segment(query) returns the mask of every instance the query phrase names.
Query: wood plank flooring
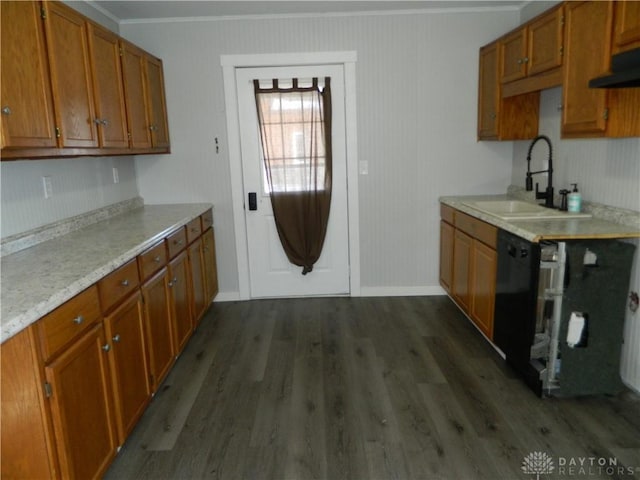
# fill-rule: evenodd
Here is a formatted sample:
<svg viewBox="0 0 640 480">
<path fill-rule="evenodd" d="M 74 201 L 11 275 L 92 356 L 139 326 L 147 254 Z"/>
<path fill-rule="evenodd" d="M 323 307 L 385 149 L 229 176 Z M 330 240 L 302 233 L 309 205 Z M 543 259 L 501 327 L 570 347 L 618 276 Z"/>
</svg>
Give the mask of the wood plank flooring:
<svg viewBox="0 0 640 480">
<path fill-rule="evenodd" d="M 539 478 L 580 479 L 595 478 L 640 479 L 640 396 L 629 391 L 614 397 L 566 399 L 536 397 L 510 369 L 447 297 L 397 297 L 389 298 L 318 298 L 219 303 L 214 304 L 106 475 L 107 479 L 446 479 L 534 479 L 537 475 L 523 471 L 523 461 L 531 452 L 541 452 L 552 458 L 554 469 Z M 606 469 L 597 464 L 606 460 Z"/>
</svg>

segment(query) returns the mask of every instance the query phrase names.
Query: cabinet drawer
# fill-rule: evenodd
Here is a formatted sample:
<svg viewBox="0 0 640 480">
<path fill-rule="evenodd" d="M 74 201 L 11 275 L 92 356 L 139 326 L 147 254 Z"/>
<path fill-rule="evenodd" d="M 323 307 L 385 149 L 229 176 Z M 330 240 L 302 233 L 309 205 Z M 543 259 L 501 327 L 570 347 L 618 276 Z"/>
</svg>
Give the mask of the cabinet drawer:
<svg viewBox="0 0 640 480">
<path fill-rule="evenodd" d="M 101 318 L 100 306 L 97 286 L 93 285 L 38 321 L 36 327 L 44 360 L 46 361 L 55 354 L 64 346 L 68 344 Z"/>
<path fill-rule="evenodd" d="M 440 213 L 441 219 L 451 224 L 455 223 L 454 222 L 454 209 L 444 204 L 440 204 Z"/>
<path fill-rule="evenodd" d="M 202 231 L 201 220 L 199 216 L 189 222 L 186 226 L 187 236 L 187 243 L 191 243 L 197 239 L 201 235 Z"/>
<path fill-rule="evenodd" d="M 487 223 L 459 211 L 457 211 L 455 215 L 455 227 L 465 232 L 478 240 L 495 249 L 497 242 L 497 228 Z"/>
<path fill-rule="evenodd" d="M 209 210 L 202 214 L 201 216 L 202 226 L 202 230 L 203 232 L 207 230 L 209 228 L 213 226 L 213 214 L 211 209 L 209 209 Z"/>
<path fill-rule="evenodd" d="M 98 282 L 98 286 L 101 304 L 103 312 L 107 311 L 130 293 L 134 291 L 139 285 L 139 278 L 136 260 L 134 259 L 124 265 L 108 275 Z"/>
<path fill-rule="evenodd" d="M 186 247 L 186 231 L 185 227 L 181 227 L 173 233 L 166 238 L 166 242 L 170 259 L 173 258 L 181 251 Z"/>
<path fill-rule="evenodd" d="M 167 259 L 167 254 L 165 242 L 161 241 L 138 256 L 138 266 L 141 280 L 144 281 L 161 268 L 166 265 Z"/>
</svg>

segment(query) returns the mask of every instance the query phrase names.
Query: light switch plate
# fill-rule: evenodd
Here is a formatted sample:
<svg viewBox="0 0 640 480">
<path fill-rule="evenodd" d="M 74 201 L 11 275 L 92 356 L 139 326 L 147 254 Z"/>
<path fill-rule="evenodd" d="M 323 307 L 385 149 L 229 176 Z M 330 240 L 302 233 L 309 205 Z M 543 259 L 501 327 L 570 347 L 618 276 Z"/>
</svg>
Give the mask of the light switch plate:
<svg viewBox="0 0 640 480">
<path fill-rule="evenodd" d="M 360 175 L 368 175 L 369 166 L 368 165 L 368 161 L 360 161 L 359 164 L 359 171 Z"/>
</svg>

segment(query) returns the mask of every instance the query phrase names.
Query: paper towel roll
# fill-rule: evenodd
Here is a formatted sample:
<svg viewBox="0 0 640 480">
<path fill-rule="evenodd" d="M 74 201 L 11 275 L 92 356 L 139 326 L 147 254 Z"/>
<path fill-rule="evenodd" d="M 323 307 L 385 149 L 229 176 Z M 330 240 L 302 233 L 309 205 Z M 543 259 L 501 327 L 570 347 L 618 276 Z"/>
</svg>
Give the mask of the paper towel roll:
<svg viewBox="0 0 640 480">
<path fill-rule="evenodd" d="M 573 348 L 579 344 L 580 342 L 585 325 L 585 320 L 583 314 L 579 312 L 572 312 L 570 317 L 566 340 L 569 347 Z"/>
</svg>

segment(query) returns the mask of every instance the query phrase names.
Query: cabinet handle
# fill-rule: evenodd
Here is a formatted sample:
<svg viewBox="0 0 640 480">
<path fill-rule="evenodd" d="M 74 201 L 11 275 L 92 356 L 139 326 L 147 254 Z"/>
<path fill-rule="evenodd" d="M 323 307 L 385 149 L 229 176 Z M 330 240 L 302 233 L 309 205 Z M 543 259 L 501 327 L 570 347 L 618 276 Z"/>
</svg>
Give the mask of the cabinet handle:
<svg viewBox="0 0 640 480">
<path fill-rule="evenodd" d="M 73 322 L 78 325 L 81 325 L 79 324 L 83 323 L 84 319 L 82 315 L 79 315 L 73 319 Z"/>
<path fill-rule="evenodd" d="M 155 125 L 150 125 L 149 128 L 150 131 L 157 131 L 157 126 Z"/>
<path fill-rule="evenodd" d="M 1 111 L 2 111 L 2 114 L 6 115 L 10 115 L 12 112 L 9 106 L 4 106 Z"/>
<path fill-rule="evenodd" d="M 522 61 L 522 63 L 526 63 L 525 64 L 529 62 L 529 58 L 528 57 L 524 57 Z"/>
<path fill-rule="evenodd" d="M 178 278 L 176 277 L 174 277 L 172 281 L 173 286 L 174 285 L 178 283 Z"/>
<path fill-rule="evenodd" d="M 129 281 L 130 280 L 126 279 L 121 282 L 121 285 L 125 287 L 129 286 Z"/>
<path fill-rule="evenodd" d="M 161 259 L 160 256 L 156 256 L 154 259 L 154 262 L 159 263 Z"/>
<path fill-rule="evenodd" d="M 109 120 L 107 119 L 102 119 L 102 125 L 104 126 L 108 126 L 109 124 Z"/>
<path fill-rule="evenodd" d="M 120 342 L 121 338 L 119 334 L 117 334 L 112 338 L 113 342 L 118 343 Z"/>
<path fill-rule="evenodd" d="M 109 352 L 111 348 L 112 347 L 108 344 L 106 344 L 102 346 L 102 350 L 106 352 Z"/>
<path fill-rule="evenodd" d="M 517 59 L 517 64 L 521 65 L 523 63 L 523 59 L 519 59 L 521 58 Z"/>
<path fill-rule="evenodd" d="M 94 124 L 99 125 L 103 124 L 102 123 L 102 120 L 98 118 L 95 118 L 94 120 Z"/>
</svg>

